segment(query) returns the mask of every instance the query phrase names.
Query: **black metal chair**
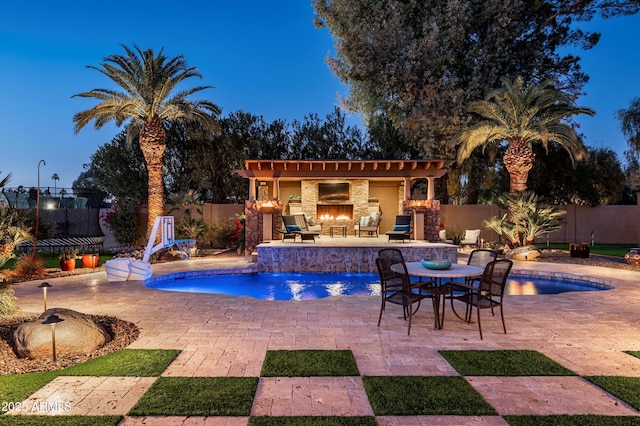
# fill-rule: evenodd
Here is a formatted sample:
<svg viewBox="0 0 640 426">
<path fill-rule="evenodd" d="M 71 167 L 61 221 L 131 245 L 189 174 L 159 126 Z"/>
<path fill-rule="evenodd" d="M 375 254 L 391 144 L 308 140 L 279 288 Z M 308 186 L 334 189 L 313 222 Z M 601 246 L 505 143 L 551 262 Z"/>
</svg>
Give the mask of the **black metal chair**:
<svg viewBox="0 0 640 426">
<path fill-rule="evenodd" d="M 412 230 L 411 225 L 412 219 L 412 215 L 397 215 L 394 226 L 392 230 L 385 233 L 387 234 L 389 242 L 393 240 L 400 240 L 404 242 L 405 239 L 410 239 Z"/>
<path fill-rule="evenodd" d="M 477 320 L 481 341 L 483 338 L 481 324 L 481 319 L 480 310 L 485 309 L 491 309 L 493 314 L 493 309 L 499 307 L 504 332 L 506 335 L 506 328 L 503 309 L 503 300 L 507 279 L 513 264 L 512 260 L 500 259 L 489 262 L 486 266 L 482 276 L 479 281 L 478 286 L 468 286 L 468 291 L 459 299 L 467 304 L 467 308 L 465 317 L 470 323 L 473 308 L 475 307 L 477 311 Z"/>
<path fill-rule="evenodd" d="M 464 285 L 460 285 L 460 283 L 455 281 L 449 281 L 448 284 L 451 291 L 445 298 L 450 300 L 452 310 L 458 318 L 462 319 L 455 309 L 454 302 L 456 300 L 460 300 L 468 290 L 471 287 L 479 281 L 480 277 L 466 278 Z M 487 249 L 475 249 L 470 254 L 468 258 L 467 265 L 477 266 L 483 268 L 490 262 L 496 260 L 497 256 L 497 252 Z"/>
<path fill-rule="evenodd" d="M 393 257 L 377 257 L 376 262 L 380 278 L 381 290 L 381 306 L 378 323 L 378 327 L 380 326 L 382 315 L 386 307 L 386 302 L 403 306 L 403 318 L 408 321 L 408 329 L 407 334 L 410 335 L 413 315 L 417 312 L 423 299 L 430 298 L 435 301 L 430 289 L 435 284 L 432 282 L 421 282 L 411 283 L 404 261 L 398 259 Z M 399 265 L 399 269 L 403 272 L 396 272 L 391 267 L 395 265 Z"/>
</svg>

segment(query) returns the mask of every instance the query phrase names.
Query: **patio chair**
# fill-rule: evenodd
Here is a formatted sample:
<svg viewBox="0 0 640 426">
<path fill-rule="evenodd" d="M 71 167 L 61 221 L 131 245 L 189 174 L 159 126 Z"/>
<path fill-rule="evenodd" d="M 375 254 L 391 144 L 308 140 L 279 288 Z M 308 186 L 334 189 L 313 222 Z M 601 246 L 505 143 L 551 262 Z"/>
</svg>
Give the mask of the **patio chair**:
<svg viewBox="0 0 640 426">
<path fill-rule="evenodd" d="M 452 309 L 454 313 L 458 318 L 462 319 L 455 310 L 454 301 L 465 297 L 465 293 L 469 291 L 469 287 L 473 287 L 481 279 L 478 277 L 474 277 L 465 279 L 465 285 L 460 285 L 460 283 L 455 281 L 451 281 L 448 283 L 451 291 L 445 298 L 450 300 Z M 495 251 L 487 249 L 475 249 L 470 254 L 468 258 L 467 265 L 477 266 L 483 268 L 489 263 L 497 259 L 497 254 Z"/>
<path fill-rule="evenodd" d="M 380 326 L 382 315 L 386 307 L 386 302 L 403 306 L 403 318 L 408 321 L 408 329 L 407 334 L 410 335 L 412 320 L 413 316 L 420 307 L 420 302 L 426 298 L 431 298 L 434 303 L 435 299 L 431 291 L 435 286 L 434 281 L 411 283 L 409 275 L 406 268 L 405 262 L 401 259 L 395 258 L 398 254 L 402 256 L 398 250 L 396 254 L 389 252 L 389 257 L 377 257 L 376 263 L 379 274 L 381 287 L 381 306 L 378 323 L 378 327 Z M 402 273 L 396 272 L 390 268 L 395 265 L 401 265 Z M 434 305 L 434 312 L 436 312 Z"/>
<path fill-rule="evenodd" d="M 313 231 L 303 230 L 296 220 L 296 215 L 283 215 L 282 218 L 285 230 L 279 230 L 277 231 L 283 235 L 283 241 L 288 238 L 293 238 L 294 242 L 299 235 L 302 243 L 306 240 L 311 240 L 315 243 L 315 239 L 320 233 Z"/>
<path fill-rule="evenodd" d="M 392 230 L 385 233 L 387 234 L 389 242 L 393 240 L 400 240 L 404 242 L 405 239 L 410 239 L 412 230 L 411 226 L 412 216 L 410 215 L 397 215 L 394 226 Z"/>
<path fill-rule="evenodd" d="M 475 246 L 475 248 L 480 248 L 480 237 L 481 229 L 474 229 L 472 230 L 466 229 L 463 237 L 459 243 L 459 247 L 468 246 Z"/>
<path fill-rule="evenodd" d="M 500 259 L 489 262 L 486 266 L 482 276 L 479 281 L 478 286 L 468 286 L 468 291 L 459 299 L 467 304 L 467 308 L 465 318 L 470 323 L 473 308 L 475 307 L 477 311 L 477 320 L 481 341 L 483 338 L 481 324 L 481 319 L 480 310 L 485 309 L 493 309 L 499 307 L 504 333 L 506 334 L 506 327 L 504 319 L 503 306 L 503 297 L 508 276 L 513 264 L 512 260 Z"/>
<path fill-rule="evenodd" d="M 381 212 L 372 212 L 370 216 L 362 216 L 358 224 L 354 225 L 354 231 L 357 236 L 361 237 L 363 232 L 366 233 L 365 235 L 378 237 L 378 233 L 382 214 Z"/>
</svg>

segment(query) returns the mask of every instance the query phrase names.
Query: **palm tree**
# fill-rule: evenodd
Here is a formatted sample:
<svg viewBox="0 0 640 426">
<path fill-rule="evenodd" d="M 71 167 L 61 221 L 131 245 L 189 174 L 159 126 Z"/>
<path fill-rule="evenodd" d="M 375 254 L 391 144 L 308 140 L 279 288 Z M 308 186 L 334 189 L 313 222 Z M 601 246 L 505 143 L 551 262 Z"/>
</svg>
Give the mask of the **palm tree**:
<svg viewBox="0 0 640 426">
<path fill-rule="evenodd" d="M 57 181 L 60 179 L 58 174 L 56 173 L 54 173 L 51 178 L 54 182 L 54 192 L 53 196 L 54 198 L 56 197 L 57 189 Z"/>
<path fill-rule="evenodd" d="M 95 129 L 99 129 L 109 121 L 114 121 L 118 127 L 127 121 L 127 138 L 130 142 L 137 135 L 146 162 L 148 174 L 148 221 L 147 234 L 150 235 L 156 217 L 164 214 L 164 193 L 162 169 L 162 161 L 166 141 L 165 124 L 175 121 L 196 121 L 210 129 L 215 125 L 213 117 L 221 112 L 220 108 L 213 103 L 205 100 L 191 101 L 186 97 L 213 86 L 199 86 L 177 92 L 173 91 L 179 83 L 191 77 L 203 77 L 194 67 L 189 67 L 182 55 L 172 58 L 165 57 L 162 48 L 156 55 L 152 49 L 142 51 L 137 45 L 132 49 L 122 45 L 127 55 L 111 55 L 106 57 L 100 68 L 89 66 L 107 77 L 123 90 L 103 89 L 95 89 L 75 95 L 73 97 L 94 98 L 101 102 L 92 108 L 76 114 L 73 118 L 76 134 L 86 125 L 93 120 Z"/>
<path fill-rule="evenodd" d="M 453 147 L 459 145 L 457 160 L 460 164 L 470 157 L 475 148 L 507 142 L 508 146 L 503 157 L 503 162 L 510 175 L 510 193 L 515 194 L 526 190 L 528 174 L 534 162 L 535 157 L 532 148 L 532 142 L 542 142 L 546 150 L 550 142 L 558 143 L 569 153 L 572 162 L 580 159 L 586 154 L 586 148 L 572 127 L 563 120 L 579 114 L 592 116 L 596 113 L 591 109 L 577 106 L 569 96 L 551 87 L 552 82 L 548 80 L 539 85 L 525 87 L 523 79 L 519 77 L 512 81 L 507 78 L 502 78 L 503 87 L 491 92 L 484 100 L 473 102 L 468 106 L 468 110 L 481 116 L 484 120 L 461 132 L 452 142 Z"/>
</svg>

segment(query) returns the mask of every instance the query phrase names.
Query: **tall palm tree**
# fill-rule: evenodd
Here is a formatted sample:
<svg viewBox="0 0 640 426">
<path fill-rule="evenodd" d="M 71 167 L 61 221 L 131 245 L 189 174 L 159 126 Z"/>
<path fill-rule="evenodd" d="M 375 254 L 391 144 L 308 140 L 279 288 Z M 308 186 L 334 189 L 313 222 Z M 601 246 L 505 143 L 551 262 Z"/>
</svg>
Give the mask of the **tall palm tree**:
<svg viewBox="0 0 640 426">
<path fill-rule="evenodd" d="M 192 77 L 203 77 L 194 67 L 188 67 L 183 55 L 172 58 L 165 57 L 162 48 L 156 55 L 152 49 L 142 50 L 135 45 L 133 49 L 122 45 L 127 55 L 109 55 L 99 67 L 87 66 L 98 71 L 110 79 L 122 90 L 106 89 L 95 89 L 72 96 L 97 99 L 101 102 L 92 108 L 74 115 L 75 129 L 76 134 L 86 125 L 93 120 L 95 129 L 99 129 L 108 122 L 113 121 L 119 126 L 126 122 L 127 133 L 129 142 L 138 135 L 139 144 L 144 156 L 148 173 L 148 222 L 147 233 L 149 237 L 156 217 L 164 214 L 164 193 L 162 169 L 162 160 L 166 144 L 165 124 L 174 121 L 196 121 L 211 129 L 215 125 L 213 117 L 221 112 L 220 108 L 212 102 L 204 100 L 190 101 L 186 97 L 213 86 L 199 86 L 175 92 L 176 86 L 183 81 Z"/>
<path fill-rule="evenodd" d="M 596 113 L 591 109 L 577 106 L 569 96 L 551 87 L 552 82 L 548 80 L 539 85 L 525 87 L 523 78 L 519 77 L 512 81 L 506 77 L 502 79 L 502 87 L 491 92 L 484 100 L 473 102 L 467 107 L 469 111 L 475 113 L 484 119 L 471 127 L 464 130 L 452 141 L 451 146 L 458 146 L 457 159 L 459 164 L 468 158 L 476 148 L 506 142 L 508 146 L 503 157 L 503 162 L 510 175 L 510 193 L 515 194 L 526 190 L 528 174 L 534 162 L 535 156 L 532 149 L 532 142 L 541 142 L 547 150 L 549 142 L 556 142 L 568 152 L 572 161 L 581 159 L 586 154 L 586 148 L 572 127 L 563 120 L 579 114 L 592 116 Z"/>
<path fill-rule="evenodd" d="M 54 192 L 53 196 L 54 198 L 56 197 L 57 189 L 57 181 L 60 179 L 58 174 L 56 173 L 54 173 L 51 178 L 54 182 Z"/>
</svg>

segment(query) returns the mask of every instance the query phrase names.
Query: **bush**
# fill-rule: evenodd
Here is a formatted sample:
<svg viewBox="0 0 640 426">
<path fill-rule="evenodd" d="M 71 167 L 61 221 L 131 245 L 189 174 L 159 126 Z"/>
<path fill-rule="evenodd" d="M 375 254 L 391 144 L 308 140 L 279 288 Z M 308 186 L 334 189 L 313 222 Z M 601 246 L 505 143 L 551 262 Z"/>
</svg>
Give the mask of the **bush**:
<svg viewBox="0 0 640 426">
<path fill-rule="evenodd" d="M 103 219 L 104 223 L 109 226 L 116 240 L 123 246 L 130 247 L 134 246 L 138 237 L 138 229 L 141 223 L 140 207 L 139 203 L 125 200 L 116 199 L 113 204 L 111 211 L 107 212 Z"/>
<path fill-rule="evenodd" d="M 14 291 L 7 282 L 0 282 L 0 316 L 6 316 L 14 314 L 18 310 L 17 301 Z"/>
<path fill-rule="evenodd" d="M 17 259 L 13 273 L 14 276 L 22 278 L 36 278 L 46 276 L 46 271 L 45 262 L 40 256 L 33 256 L 32 254 L 22 253 Z"/>
</svg>

